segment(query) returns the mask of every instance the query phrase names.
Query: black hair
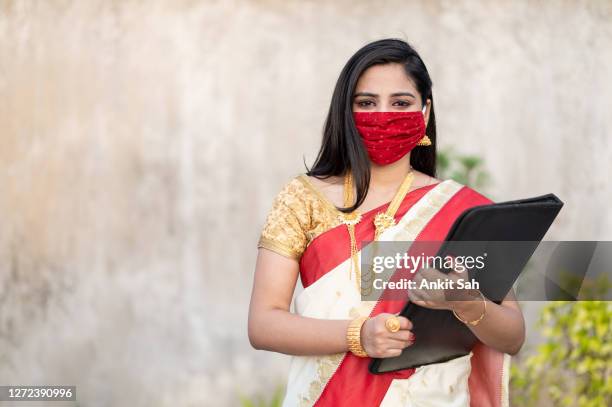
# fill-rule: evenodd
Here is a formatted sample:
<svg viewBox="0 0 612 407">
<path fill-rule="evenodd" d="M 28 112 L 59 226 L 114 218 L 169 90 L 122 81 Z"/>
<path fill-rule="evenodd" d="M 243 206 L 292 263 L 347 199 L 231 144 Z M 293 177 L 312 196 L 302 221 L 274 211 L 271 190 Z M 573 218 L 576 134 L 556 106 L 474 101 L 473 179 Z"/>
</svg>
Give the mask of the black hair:
<svg viewBox="0 0 612 407">
<path fill-rule="evenodd" d="M 353 97 L 356 85 L 363 72 L 371 66 L 390 63 L 400 63 L 404 66 L 406 74 L 414 81 L 424 106 L 427 99 L 431 99 L 430 114 L 426 132 L 432 144 L 425 147 L 417 147 L 410 152 L 410 163 L 413 168 L 435 178 L 436 160 L 436 128 L 432 90 L 432 83 L 425 64 L 413 47 L 401 39 L 390 38 L 373 41 L 359 49 L 348 61 L 342 70 L 336 83 L 327 117 L 324 126 L 322 144 L 312 168 L 307 169 L 306 174 L 321 179 L 343 175 L 351 170 L 357 192 L 354 206 L 339 209 L 344 212 L 352 212 L 363 203 L 368 191 L 371 173 L 368 155 L 355 126 L 352 113 Z"/>
</svg>

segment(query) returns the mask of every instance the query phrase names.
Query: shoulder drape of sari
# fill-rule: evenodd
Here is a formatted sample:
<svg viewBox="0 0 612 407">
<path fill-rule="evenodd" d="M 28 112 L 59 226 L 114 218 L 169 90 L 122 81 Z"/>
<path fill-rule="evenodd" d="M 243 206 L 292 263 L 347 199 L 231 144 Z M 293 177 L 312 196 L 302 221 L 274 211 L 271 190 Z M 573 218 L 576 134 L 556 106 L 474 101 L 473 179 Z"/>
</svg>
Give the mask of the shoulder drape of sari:
<svg viewBox="0 0 612 407">
<path fill-rule="evenodd" d="M 348 319 L 368 315 L 373 316 L 383 312 L 398 313 L 404 305 L 401 301 L 362 301 L 349 272 L 350 263 L 349 238 L 345 225 L 340 225 L 317 236 L 307 247 L 300 260 L 300 276 L 304 289 L 295 299 L 295 308 L 297 313 L 304 316 L 327 319 Z M 368 368 L 371 358 L 360 358 L 349 352 L 330 355 L 310 356 L 293 356 L 283 406 L 380 406 L 394 380 L 408 380 L 415 372 L 414 368 L 378 375 L 370 374 Z M 448 180 L 412 191 L 406 196 L 396 215 L 397 225 L 382 233 L 381 240 L 413 241 L 442 241 L 454 221 L 464 209 L 493 202 L 481 194 L 452 180 Z M 468 382 L 470 406 L 487 407 L 497 407 L 506 406 L 508 401 L 508 369 L 510 357 L 480 343 L 473 349 L 470 361 L 471 369 Z M 361 256 L 361 242 L 373 240 L 374 233 L 373 218 L 376 214 L 374 210 L 364 214 L 355 231 Z"/>
</svg>

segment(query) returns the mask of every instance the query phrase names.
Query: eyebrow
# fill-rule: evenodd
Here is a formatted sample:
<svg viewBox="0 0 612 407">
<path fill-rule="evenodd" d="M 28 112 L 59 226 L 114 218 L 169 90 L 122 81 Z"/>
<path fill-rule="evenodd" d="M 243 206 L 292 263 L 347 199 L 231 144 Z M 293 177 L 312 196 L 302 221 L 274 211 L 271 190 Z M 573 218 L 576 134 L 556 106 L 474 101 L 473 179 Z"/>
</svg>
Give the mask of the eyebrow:
<svg viewBox="0 0 612 407">
<path fill-rule="evenodd" d="M 354 95 L 354 97 L 362 96 L 366 96 L 377 97 L 380 95 L 374 93 L 368 92 L 359 92 Z M 409 92 L 397 92 L 391 94 L 392 98 L 394 96 L 410 96 L 416 99 L 415 95 Z"/>
</svg>

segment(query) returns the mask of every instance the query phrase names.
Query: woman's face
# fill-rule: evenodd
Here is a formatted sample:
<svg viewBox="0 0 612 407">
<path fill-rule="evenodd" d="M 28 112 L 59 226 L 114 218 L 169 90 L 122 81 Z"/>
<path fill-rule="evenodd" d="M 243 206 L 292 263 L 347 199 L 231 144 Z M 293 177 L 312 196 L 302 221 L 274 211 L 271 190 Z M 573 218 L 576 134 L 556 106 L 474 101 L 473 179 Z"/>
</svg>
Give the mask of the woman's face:
<svg viewBox="0 0 612 407">
<path fill-rule="evenodd" d="M 391 111 L 420 111 L 423 107 L 421 97 L 418 92 L 415 85 L 405 72 L 402 64 L 396 63 L 390 63 L 381 65 L 374 65 L 363 72 L 357 83 L 353 100 L 353 112 L 368 111 L 384 112 Z M 430 100 L 428 98 L 425 113 L 425 122 L 428 122 Z"/>
</svg>

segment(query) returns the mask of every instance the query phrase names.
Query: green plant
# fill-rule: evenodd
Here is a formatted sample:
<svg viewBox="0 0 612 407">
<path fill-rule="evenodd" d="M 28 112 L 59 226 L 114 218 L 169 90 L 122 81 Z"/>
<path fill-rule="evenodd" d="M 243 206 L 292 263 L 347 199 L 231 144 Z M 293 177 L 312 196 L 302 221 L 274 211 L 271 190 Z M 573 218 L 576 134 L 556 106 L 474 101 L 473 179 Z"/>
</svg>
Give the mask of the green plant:
<svg viewBox="0 0 612 407">
<path fill-rule="evenodd" d="M 440 179 L 452 179 L 464 185 L 480 189 L 487 186 L 490 182 L 490 177 L 488 173 L 484 168 L 484 160 L 480 157 L 473 155 L 459 154 L 451 147 L 438 152 L 437 159 L 437 170 Z"/>
<path fill-rule="evenodd" d="M 610 326 L 612 317 L 612 301 L 584 301 L 559 301 L 548 303 L 543 309 L 538 323 L 541 328 L 544 341 L 537 349 L 537 353 L 529 357 L 520 364 L 513 364 L 511 371 L 513 404 L 521 406 L 531 406 L 542 405 L 537 401 L 543 396 L 549 398 L 553 406 L 603 407 L 612 405 L 612 331 Z M 598 279 L 586 290 L 607 292 L 610 286 L 606 279 Z M 599 298 L 600 294 L 596 293 L 588 298 Z"/>
<path fill-rule="evenodd" d="M 282 403 L 284 392 L 284 385 L 278 385 L 273 393 L 272 397 L 269 401 L 264 399 L 263 395 L 257 395 L 250 397 L 246 397 L 239 394 L 240 402 L 242 407 L 280 407 Z"/>
</svg>

